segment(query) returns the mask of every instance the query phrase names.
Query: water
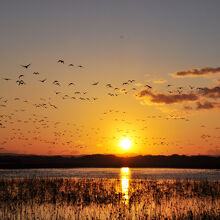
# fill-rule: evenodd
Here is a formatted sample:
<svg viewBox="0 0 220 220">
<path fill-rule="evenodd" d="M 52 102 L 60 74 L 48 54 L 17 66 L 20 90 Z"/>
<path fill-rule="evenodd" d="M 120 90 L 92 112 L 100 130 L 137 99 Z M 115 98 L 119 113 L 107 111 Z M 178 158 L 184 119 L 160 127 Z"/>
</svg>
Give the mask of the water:
<svg viewBox="0 0 220 220">
<path fill-rule="evenodd" d="M 0 169 L 0 178 L 38 178 L 42 177 L 55 178 L 62 177 L 85 178 L 100 178 L 117 179 L 121 179 L 121 176 L 124 171 L 129 172 L 129 179 L 160 179 L 164 180 L 175 179 L 180 179 L 203 180 L 220 180 L 220 170 L 202 169 L 181 169 L 159 168 L 78 168 L 64 169 L 60 168 L 58 169 Z"/>
</svg>

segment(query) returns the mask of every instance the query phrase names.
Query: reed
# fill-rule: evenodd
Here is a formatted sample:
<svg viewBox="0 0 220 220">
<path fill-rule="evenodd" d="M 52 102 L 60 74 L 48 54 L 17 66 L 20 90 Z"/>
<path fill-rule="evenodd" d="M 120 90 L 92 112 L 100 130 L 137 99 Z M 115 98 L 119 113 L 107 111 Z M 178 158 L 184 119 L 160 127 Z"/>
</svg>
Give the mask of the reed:
<svg viewBox="0 0 220 220">
<path fill-rule="evenodd" d="M 58 220 L 63 219 L 141 219 L 220 219 L 220 181 L 201 181 L 179 180 L 130 180 L 126 196 L 123 190 L 121 180 L 113 179 L 90 179 L 60 178 L 33 178 L 31 179 L 0 179 L 0 220 L 17 220 L 21 219 L 24 220 L 41 219 L 48 220 L 54 219 Z"/>
</svg>

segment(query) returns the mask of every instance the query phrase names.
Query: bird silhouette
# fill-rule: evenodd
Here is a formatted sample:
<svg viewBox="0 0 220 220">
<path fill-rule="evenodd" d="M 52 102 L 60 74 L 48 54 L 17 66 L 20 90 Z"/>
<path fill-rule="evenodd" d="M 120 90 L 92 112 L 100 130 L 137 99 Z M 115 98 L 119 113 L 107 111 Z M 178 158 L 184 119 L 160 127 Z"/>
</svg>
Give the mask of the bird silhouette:
<svg viewBox="0 0 220 220">
<path fill-rule="evenodd" d="M 50 106 L 56 109 L 57 109 L 57 106 L 53 105 L 54 104 L 49 103 Z"/>
<path fill-rule="evenodd" d="M 42 79 L 44 80 L 38 80 L 43 83 L 48 79 Z"/>
<path fill-rule="evenodd" d="M 33 72 L 34 75 L 39 75 L 39 72 Z"/>
<path fill-rule="evenodd" d="M 22 80 L 18 80 L 15 82 L 19 84 L 17 85 L 24 85 L 26 83 Z"/>
<path fill-rule="evenodd" d="M 128 80 L 128 82 L 132 83 L 136 81 L 134 80 Z"/>
<path fill-rule="evenodd" d="M 20 78 L 25 76 L 21 74 L 21 76 L 20 74 L 18 78 L 20 79 Z"/>
<path fill-rule="evenodd" d="M 64 60 L 59 59 L 57 62 L 60 63 L 64 64 Z"/>
<path fill-rule="evenodd" d="M 9 78 L 1 78 L 6 81 L 12 80 Z"/>
<path fill-rule="evenodd" d="M 124 82 L 124 83 L 121 84 L 123 85 L 128 85 L 128 82 Z"/>
<path fill-rule="evenodd" d="M 147 87 L 150 89 L 153 88 L 151 86 L 147 85 L 144 86 Z"/>
<path fill-rule="evenodd" d="M 22 67 L 28 69 L 31 64 L 27 64 L 29 65 L 21 65 Z"/>
<path fill-rule="evenodd" d="M 91 85 L 95 85 L 94 86 L 99 84 L 99 82 L 96 82 Z"/>
<path fill-rule="evenodd" d="M 68 65 L 72 67 L 74 66 L 71 62 L 71 64 Z"/>
<path fill-rule="evenodd" d="M 59 81 L 56 80 L 52 83 L 55 85 L 60 86 L 60 85 Z"/>
<path fill-rule="evenodd" d="M 71 86 L 74 85 L 72 86 L 76 85 L 72 82 L 67 85 L 69 86 Z"/>
</svg>

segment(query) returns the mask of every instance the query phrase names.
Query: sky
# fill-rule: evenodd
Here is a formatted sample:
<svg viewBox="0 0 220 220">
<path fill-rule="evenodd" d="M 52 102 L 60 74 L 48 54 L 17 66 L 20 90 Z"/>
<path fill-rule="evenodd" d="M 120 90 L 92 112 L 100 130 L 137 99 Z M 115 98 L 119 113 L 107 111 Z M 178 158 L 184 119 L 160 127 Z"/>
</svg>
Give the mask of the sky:
<svg viewBox="0 0 220 220">
<path fill-rule="evenodd" d="M 169 155 L 173 154 L 196 155 L 220 155 L 220 67 L 219 60 L 220 54 L 219 1 L 191 0 L 180 1 L 168 0 L 110 0 L 74 0 L 18 1 L 7 0 L 1 3 L 0 12 L 0 118 L 0 153 L 9 153 L 51 155 L 112 154 Z M 131 143 L 131 148 L 126 150 L 119 145 L 126 137 Z M 23 66 L 30 64 L 27 68 Z"/>
</svg>

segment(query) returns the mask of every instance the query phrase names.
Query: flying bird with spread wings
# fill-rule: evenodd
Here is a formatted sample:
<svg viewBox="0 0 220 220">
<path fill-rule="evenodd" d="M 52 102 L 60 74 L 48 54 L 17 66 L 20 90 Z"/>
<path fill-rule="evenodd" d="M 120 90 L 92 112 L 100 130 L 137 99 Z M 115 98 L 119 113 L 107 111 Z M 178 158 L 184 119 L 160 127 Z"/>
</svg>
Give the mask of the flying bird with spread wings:
<svg viewBox="0 0 220 220">
<path fill-rule="evenodd" d="M 48 79 L 42 79 L 44 80 L 38 80 L 43 83 Z"/>
<path fill-rule="evenodd" d="M 99 84 L 99 82 L 96 82 L 91 85 L 95 85 L 94 86 Z"/>
<path fill-rule="evenodd" d="M 63 64 L 64 64 L 64 60 L 59 59 L 57 62 Z"/>
<path fill-rule="evenodd" d="M 21 67 L 28 69 L 31 64 L 31 63 L 27 65 L 21 65 Z"/>
</svg>

